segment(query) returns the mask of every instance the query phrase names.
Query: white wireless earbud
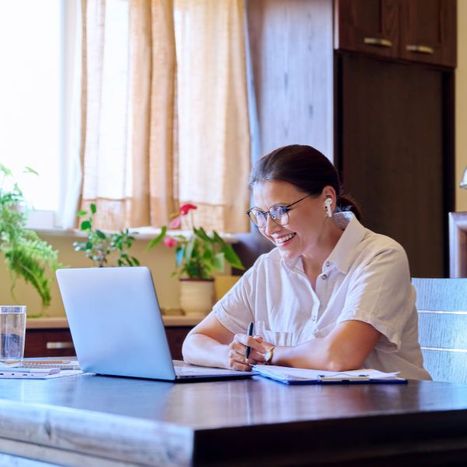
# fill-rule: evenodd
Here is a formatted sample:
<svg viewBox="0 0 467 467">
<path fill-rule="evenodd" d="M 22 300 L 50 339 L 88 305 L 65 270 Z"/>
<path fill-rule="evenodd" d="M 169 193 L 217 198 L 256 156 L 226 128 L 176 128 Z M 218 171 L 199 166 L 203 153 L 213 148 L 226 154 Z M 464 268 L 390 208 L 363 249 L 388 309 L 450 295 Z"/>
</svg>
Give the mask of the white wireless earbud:
<svg viewBox="0 0 467 467">
<path fill-rule="evenodd" d="M 327 217 L 331 218 L 333 214 L 332 211 L 332 199 L 331 197 L 327 197 L 325 200 L 324 204 L 326 212 Z"/>
</svg>

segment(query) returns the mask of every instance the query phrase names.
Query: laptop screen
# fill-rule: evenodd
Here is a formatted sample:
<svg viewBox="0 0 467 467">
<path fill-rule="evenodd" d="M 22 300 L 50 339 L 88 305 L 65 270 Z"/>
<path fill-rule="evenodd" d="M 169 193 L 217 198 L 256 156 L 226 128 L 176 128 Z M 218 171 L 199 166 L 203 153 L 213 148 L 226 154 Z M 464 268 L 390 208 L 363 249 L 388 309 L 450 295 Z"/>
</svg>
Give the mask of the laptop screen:
<svg viewBox="0 0 467 467">
<path fill-rule="evenodd" d="M 65 310 L 80 366 L 85 371 L 111 375 L 174 380 L 175 374 L 160 309 L 150 271 L 147 267 L 111 267 L 99 268 L 61 269 L 56 272 Z"/>
</svg>

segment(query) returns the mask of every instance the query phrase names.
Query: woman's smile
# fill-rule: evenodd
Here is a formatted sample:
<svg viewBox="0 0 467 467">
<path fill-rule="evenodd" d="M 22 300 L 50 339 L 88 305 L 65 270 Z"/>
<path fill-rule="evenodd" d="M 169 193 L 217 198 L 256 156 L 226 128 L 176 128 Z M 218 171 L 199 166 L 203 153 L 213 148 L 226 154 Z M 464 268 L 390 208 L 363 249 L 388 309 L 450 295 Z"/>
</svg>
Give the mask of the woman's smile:
<svg viewBox="0 0 467 467">
<path fill-rule="evenodd" d="M 276 234 L 272 236 L 271 237 L 274 242 L 276 246 L 282 247 L 287 246 L 296 235 L 296 233 L 290 232 L 292 233 L 280 234 Z"/>
</svg>

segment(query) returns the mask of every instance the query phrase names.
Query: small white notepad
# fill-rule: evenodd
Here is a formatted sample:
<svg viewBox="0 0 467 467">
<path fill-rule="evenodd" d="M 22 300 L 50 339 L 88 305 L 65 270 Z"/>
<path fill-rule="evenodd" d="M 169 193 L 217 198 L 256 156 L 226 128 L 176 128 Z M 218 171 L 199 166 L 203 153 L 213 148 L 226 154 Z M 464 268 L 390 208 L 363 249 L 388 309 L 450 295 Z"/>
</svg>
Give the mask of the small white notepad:
<svg viewBox="0 0 467 467">
<path fill-rule="evenodd" d="M 50 379 L 78 375 L 83 372 L 80 370 L 61 370 L 58 368 L 24 368 L 20 367 L 16 368 L 10 368 L 0 367 L 0 379 Z"/>
</svg>

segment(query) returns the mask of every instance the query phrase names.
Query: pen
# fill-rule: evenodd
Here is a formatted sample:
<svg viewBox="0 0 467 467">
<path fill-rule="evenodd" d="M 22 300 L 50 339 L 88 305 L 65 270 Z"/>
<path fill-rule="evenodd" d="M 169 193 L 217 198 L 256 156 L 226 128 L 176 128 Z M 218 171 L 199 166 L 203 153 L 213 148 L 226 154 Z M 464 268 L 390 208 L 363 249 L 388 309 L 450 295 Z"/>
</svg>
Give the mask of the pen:
<svg viewBox="0 0 467 467">
<path fill-rule="evenodd" d="M 247 336 L 249 337 L 253 336 L 254 324 L 254 322 L 250 322 L 248 326 L 247 332 Z M 247 346 L 245 355 L 248 360 L 251 351 L 251 347 Z"/>
</svg>

